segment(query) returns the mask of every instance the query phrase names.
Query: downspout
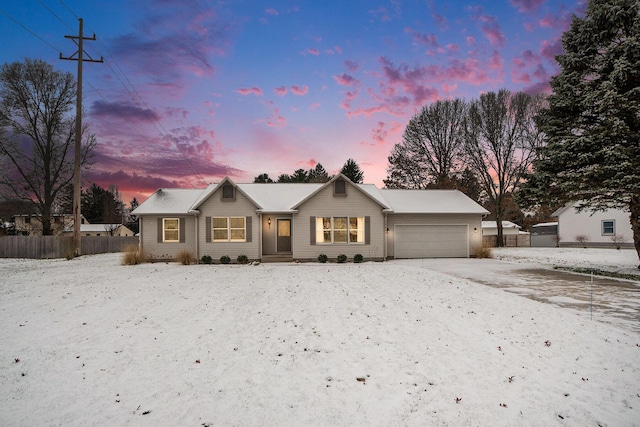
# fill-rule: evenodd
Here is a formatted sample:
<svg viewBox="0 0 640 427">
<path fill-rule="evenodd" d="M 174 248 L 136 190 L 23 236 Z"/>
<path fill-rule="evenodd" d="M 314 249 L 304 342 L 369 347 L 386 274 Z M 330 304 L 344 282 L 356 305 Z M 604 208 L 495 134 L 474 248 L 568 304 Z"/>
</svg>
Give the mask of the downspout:
<svg viewBox="0 0 640 427">
<path fill-rule="evenodd" d="M 260 261 L 262 261 L 263 253 L 262 241 L 263 233 L 263 222 L 262 213 L 258 211 L 259 225 L 259 235 L 258 237 L 259 251 L 258 253 Z"/>
<path fill-rule="evenodd" d="M 385 212 L 384 219 L 384 225 L 383 229 L 384 237 L 384 246 L 383 257 L 383 261 L 386 261 L 388 256 L 388 231 L 387 233 L 388 225 L 388 213 Z"/>
<path fill-rule="evenodd" d="M 200 211 L 196 210 L 191 210 L 188 212 L 194 215 L 195 222 L 194 220 L 195 228 L 195 253 L 196 263 L 198 264 L 200 259 L 199 252 L 199 217 Z"/>
</svg>

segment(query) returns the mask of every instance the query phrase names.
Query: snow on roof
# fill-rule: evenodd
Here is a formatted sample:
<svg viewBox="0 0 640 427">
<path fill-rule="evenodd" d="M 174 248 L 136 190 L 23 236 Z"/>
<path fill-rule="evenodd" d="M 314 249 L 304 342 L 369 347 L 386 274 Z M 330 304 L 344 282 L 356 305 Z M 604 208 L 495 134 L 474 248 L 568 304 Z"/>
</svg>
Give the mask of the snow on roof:
<svg viewBox="0 0 640 427">
<path fill-rule="evenodd" d="M 115 230 L 123 225 L 121 224 L 81 224 L 80 232 L 97 232 Z"/>
<path fill-rule="evenodd" d="M 482 228 L 497 228 L 497 221 L 482 221 Z M 510 221 L 502 221 L 502 227 L 505 228 L 521 228 L 520 226 Z"/>
<path fill-rule="evenodd" d="M 204 189 L 159 189 L 133 211 L 130 213 L 133 215 L 156 214 L 188 214 L 192 206 L 199 196 L 203 193 Z"/>
<path fill-rule="evenodd" d="M 557 226 L 558 224 L 558 222 L 548 222 L 544 223 L 539 223 L 532 226 L 533 227 L 553 226 Z"/>
<path fill-rule="evenodd" d="M 290 212 L 298 203 L 324 185 L 317 183 L 253 183 L 251 184 L 238 184 L 237 187 L 257 203 L 263 212 Z"/>
<path fill-rule="evenodd" d="M 458 213 L 481 214 L 488 214 L 489 212 L 477 203 L 461 192 L 457 190 L 421 190 L 399 189 L 381 189 L 379 191 L 392 209 L 394 213 Z"/>
</svg>

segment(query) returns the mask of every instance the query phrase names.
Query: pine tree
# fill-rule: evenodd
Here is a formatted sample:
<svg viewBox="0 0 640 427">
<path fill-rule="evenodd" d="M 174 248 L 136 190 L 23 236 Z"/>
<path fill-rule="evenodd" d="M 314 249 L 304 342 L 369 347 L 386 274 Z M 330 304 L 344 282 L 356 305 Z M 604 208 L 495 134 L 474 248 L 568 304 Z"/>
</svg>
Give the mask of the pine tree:
<svg viewBox="0 0 640 427">
<path fill-rule="evenodd" d="M 349 158 L 344 165 L 341 171 L 342 174 L 349 178 L 352 182 L 357 183 L 363 183 L 364 173 L 360 169 L 359 165 L 353 159 Z"/>
<path fill-rule="evenodd" d="M 314 169 L 309 169 L 307 176 L 307 182 L 314 183 L 323 183 L 328 182 L 330 178 L 327 172 L 323 166 L 319 163 L 317 163 Z"/>
<path fill-rule="evenodd" d="M 589 210 L 603 210 L 609 208 L 629 209 L 635 247 L 640 258 L 640 7 L 637 0 L 590 0 L 584 18 L 574 17 L 570 28 L 563 36 L 562 43 L 565 53 L 556 57 L 562 71 L 551 80 L 552 94 L 548 99 L 549 105 L 538 117 L 538 126 L 547 136 L 547 146 L 542 151 L 541 159 L 534 163 L 535 173 L 528 181 L 524 196 L 533 202 L 552 203 L 580 202 L 582 208 Z"/>
</svg>

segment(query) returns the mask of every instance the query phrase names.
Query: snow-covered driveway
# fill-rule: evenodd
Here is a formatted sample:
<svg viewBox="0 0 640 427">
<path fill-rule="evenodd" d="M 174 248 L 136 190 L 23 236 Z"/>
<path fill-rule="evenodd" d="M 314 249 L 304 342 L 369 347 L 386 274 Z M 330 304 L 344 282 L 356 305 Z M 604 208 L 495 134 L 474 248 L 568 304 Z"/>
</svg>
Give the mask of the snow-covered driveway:
<svg viewBox="0 0 640 427">
<path fill-rule="evenodd" d="M 553 265 L 570 266 L 609 270 L 640 274 L 633 264 L 637 262 L 634 250 L 620 251 L 608 249 L 512 248 L 494 249 L 496 259 L 445 259 L 399 260 L 393 262 L 410 266 L 416 266 L 470 280 L 479 283 L 499 288 L 540 301 L 557 305 L 564 308 L 580 311 L 585 318 L 614 323 L 640 333 L 640 281 L 618 280 L 606 277 L 572 273 L 553 269 Z"/>
</svg>

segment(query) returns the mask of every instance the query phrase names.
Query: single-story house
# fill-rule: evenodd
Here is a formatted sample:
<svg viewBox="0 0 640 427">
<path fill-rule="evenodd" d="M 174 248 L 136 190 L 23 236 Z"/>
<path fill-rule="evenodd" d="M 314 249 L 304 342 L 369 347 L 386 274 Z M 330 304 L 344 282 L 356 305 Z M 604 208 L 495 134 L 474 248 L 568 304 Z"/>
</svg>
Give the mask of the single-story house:
<svg viewBox="0 0 640 427">
<path fill-rule="evenodd" d="M 106 224 L 102 223 L 98 224 L 92 224 L 84 223 L 81 224 L 80 233 L 81 236 L 119 236 L 128 237 L 134 235 L 133 231 L 124 225 L 122 224 Z M 70 234 L 74 232 L 73 221 L 65 230 L 65 234 Z"/>
<path fill-rule="evenodd" d="M 350 260 L 359 253 L 367 260 L 381 260 L 393 258 L 452 257 L 469 257 L 482 245 L 481 220 L 489 212 L 458 190 L 400 190 L 378 189 L 374 184 L 356 184 L 340 173 L 326 183 L 264 183 L 236 184 L 229 177 L 204 189 L 159 189 L 131 213 L 138 217 L 141 249 L 152 259 L 174 259 L 179 251 L 190 251 L 197 260 L 206 254 L 216 260 L 225 255 L 234 260 L 241 254 L 252 260 L 283 259 L 309 261 L 324 253 L 331 260 L 344 253 Z"/>
<path fill-rule="evenodd" d="M 558 247 L 558 222 L 547 222 L 545 223 L 539 223 L 532 226 L 530 234 L 530 247 Z"/>
<path fill-rule="evenodd" d="M 43 230 L 42 217 L 37 214 L 22 214 L 20 215 L 15 215 L 14 219 L 15 223 L 15 229 L 17 234 L 34 235 L 42 235 Z M 58 235 L 64 232 L 64 230 L 73 220 L 73 214 L 52 214 L 50 218 L 50 223 L 53 235 Z"/>
<path fill-rule="evenodd" d="M 498 236 L 497 221 L 482 221 L 482 230 L 483 236 Z M 510 221 L 502 221 L 503 235 L 518 235 L 520 231 L 521 227 L 518 225 Z"/>
<path fill-rule="evenodd" d="M 620 209 L 609 209 L 605 211 L 592 212 L 587 210 L 577 211 L 578 202 L 568 204 L 552 213 L 552 216 L 558 219 L 557 231 L 559 246 L 570 247 L 586 246 L 597 247 L 612 247 L 616 246 L 627 247 L 633 247 L 633 233 L 630 222 L 630 213 Z"/>
</svg>

